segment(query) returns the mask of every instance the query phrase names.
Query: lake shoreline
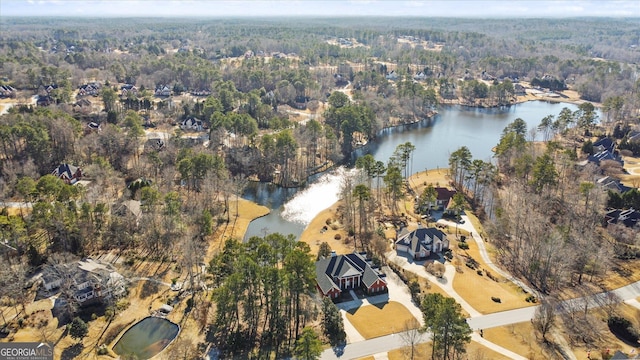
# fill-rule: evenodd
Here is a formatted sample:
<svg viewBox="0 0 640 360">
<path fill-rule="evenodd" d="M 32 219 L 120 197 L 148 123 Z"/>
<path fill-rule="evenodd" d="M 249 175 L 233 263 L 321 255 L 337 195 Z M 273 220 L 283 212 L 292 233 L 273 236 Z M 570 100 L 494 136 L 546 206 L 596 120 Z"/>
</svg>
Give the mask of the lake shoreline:
<svg viewBox="0 0 640 360">
<path fill-rule="evenodd" d="M 585 100 L 571 98 L 569 97 L 564 98 L 540 97 L 532 94 L 528 94 L 523 96 L 518 96 L 514 102 L 506 105 L 499 105 L 485 106 L 481 104 L 473 105 L 461 103 L 459 100 L 452 100 L 450 103 L 444 102 L 439 103 L 438 106 L 450 107 L 455 106 L 459 106 L 466 109 L 476 109 L 480 110 L 487 109 L 498 109 L 507 108 L 529 102 L 539 101 L 553 103 L 564 103 L 576 105 L 586 102 Z M 433 110 L 426 116 L 410 122 L 401 122 L 391 125 L 383 127 L 378 131 L 372 139 L 363 145 L 353 149 L 352 156 L 359 150 L 366 148 L 369 143 L 384 135 L 386 131 L 416 124 L 423 121 L 432 120 L 440 113 L 436 110 Z M 336 168 L 336 167 L 351 163 L 351 160 L 344 163 L 327 163 L 319 166 L 322 170 L 313 172 L 303 181 L 288 185 L 282 185 L 277 182 L 270 181 L 248 180 L 257 183 L 272 184 L 284 188 L 304 188 L 309 182 L 309 178 Z"/>
<path fill-rule="evenodd" d="M 349 164 L 353 164 L 356 158 L 370 153 L 379 161 L 386 162 L 393 154 L 397 145 L 411 141 L 416 147 L 416 152 L 410 167 L 411 174 L 427 169 L 448 169 L 448 156 L 460 146 L 467 146 L 475 158 L 485 161 L 490 161 L 494 154 L 491 150 L 499 141 L 501 130 L 516 118 L 523 118 L 530 127 L 536 127 L 541 119 L 549 115 L 557 115 L 563 106 L 557 102 L 535 101 L 527 101 L 522 104 L 501 110 L 478 109 L 474 111 L 460 106 L 443 106 L 439 111 L 438 116 L 407 126 L 396 126 L 397 130 L 388 130 L 356 151 Z M 296 195 L 297 190 L 276 189 L 272 186 L 268 190 L 266 186 L 260 185 L 262 193 L 259 197 L 249 195 L 248 199 L 259 199 L 260 203 L 268 202 L 273 214 L 250 225 L 247 234 L 252 236 L 262 234 L 262 229 L 267 229 L 271 232 L 292 233 L 298 236 L 305 230 L 301 225 L 286 225 L 291 221 L 278 217 L 280 207 L 291 197 Z M 307 188 L 314 187 L 315 181 L 307 182 Z M 573 111 L 577 105 L 565 104 Z M 317 214 L 314 208 L 313 215 Z"/>
<path fill-rule="evenodd" d="M 317 214 L 298 237 L 298 241 L 307 243 L 311 249 L 311 253 L 315 255 L 319 249 L 319 245 L 323 242 L 327 242 L 331 248 L 339 254 L 343 254 L 351 252 L 355 250 L 355 245 L 352 240 L 352 238 L 348 238 L 346 229 L 340 226 L 339 222 L 340 216 L 340 208 L 342 204 L 342 200 L 338 200 L 337 202 Z M 409 181 L 413 186 L 420 187 L 420 184 L 434 184 L 434 186 L 449 186 L 449 169 L 445 168 L 434 168 L 416 172 L 409 177 Z M 332 227 L 326 223 L 329 222 L 336 226 Z M 338 239 L 335 238 L 339 235 Z M 386 235 L 391 236 L 391 234 Z"/>
</svg>

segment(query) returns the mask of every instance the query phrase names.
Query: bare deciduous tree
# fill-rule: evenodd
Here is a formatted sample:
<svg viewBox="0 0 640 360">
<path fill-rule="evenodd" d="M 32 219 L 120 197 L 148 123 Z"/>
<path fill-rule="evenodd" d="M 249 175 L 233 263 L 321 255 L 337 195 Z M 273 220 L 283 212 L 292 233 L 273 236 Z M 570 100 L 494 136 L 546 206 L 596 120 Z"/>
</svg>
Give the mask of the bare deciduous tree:
<svg viewBox="0 0 640 360">
<path fill-rule="evenodd" d="M 541 335 L 544 342 L 548 342 L 546 336 L 555 325 L 556 324 L 555 315 L 555 305 L 553 300 L 549 299 L 545 299 L 542 303 L 536 310 L 534 314 L 532 321 L 534 327 Z"/>
<path fill-rule="evenodd" d="M 423 333 L 421 331 L 420 325 L 415 318 L 411 318 L 404 323 L 403 332 L 400 333 L 400 336 L 403 342 L 407 347 L 407 358 L 411 360 L 422 358 L 419 353 L 417 347 L 416 349 L 417 344 L 421 342 Z"/>
</svg>

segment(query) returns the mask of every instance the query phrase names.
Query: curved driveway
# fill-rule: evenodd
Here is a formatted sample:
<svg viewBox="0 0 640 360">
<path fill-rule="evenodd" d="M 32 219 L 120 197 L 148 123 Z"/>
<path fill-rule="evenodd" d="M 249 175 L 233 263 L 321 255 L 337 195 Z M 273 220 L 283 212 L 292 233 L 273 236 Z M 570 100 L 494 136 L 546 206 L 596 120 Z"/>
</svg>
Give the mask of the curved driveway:
<svg viewBox="0 0 640 360">
<path fill-rule="evenodd" d="M 337 349 L 330 348 L 323 352 L 320 359 L 324 360 L 353 359 L 379 354 L 407 346 L 406 342 L 402 340 L 402 334 L 398 333 L 367 340 L 353 341 L 341 348 Z M 559 303 L 556 308 L 556 312 L 566 312 L 611 305 L 622 301 L 640 309 L 640 303 L 636 298 L 640 296 L 640 281 L 614 290 L 580 298 L 566 300 Z M 472 329 L 483 329 L 503 326 L 532 320 L 536 310 L 539 306 L 534 306 L 483 315 L 478 312 L 462 299 L 462 303 L 456 299 L 471 316 L 467 321 Z M 471 232 L 474 239 L 477 243 L 484 261 L 491 269 L 531 293 L 535 293 L 531 288 L 495 265 L 488 256 L 484 242 L 467 217 L 463 214 L 464 224 L 458 224 L 458 227 Z M 527 358 L 519 355 L 488 341 L 474 332 L 471 339 L 484 346 L 513 359 L 523 360 Z M 422 266 L 406 261 L 403 265 L 402 258 L 393 254 L 389 257 L 389 261 L 400 259 L 400 264 L 421 276 L 433 276 L 427 273 Z M 430 280 L 442 288 L 450 295 L 459 297 L 452 288 L 434 278 Z M 365 300 L 358 300 L 348 305 L 339 306 L 348 308 L 363 305 Z M 426 333 L 421 336 L 420 342 L 426 342 L 430 340 L 430 335 Z M 454 274 L 445 273 L 445 278 L 452 282 Z M 375 299 L 368 299 L 373 303 L 384 301 L 384 299 Z M 441 220 L 439 222 L 455 226 L 455 223 Z M 416 318 L 422 321 L 421 316 L 417 316 Z M 389 296 L 393 296 L 391 290 Z M 406 306 L 406 302 L 400 301 Z"/>
<path fill-rule="evenodd" d="M 456 226 L 460 229 L 465 230 L 472 234 L 472 237 L 478 246 L 479 251 L 483 260 L 487 266 L 491 268 L 492 271 L 499 274 L 503 277 L 530 293 L 538 295 L 538 293 L 520 280 L 495 265 L 489 256 L 484 241 L 469 219 L 465 214 L 460 217 L 464 220 L 464 224 L 457 224 L 453 222 L 441 219 L 438 223 L 451 226 Z"/>
</svg>

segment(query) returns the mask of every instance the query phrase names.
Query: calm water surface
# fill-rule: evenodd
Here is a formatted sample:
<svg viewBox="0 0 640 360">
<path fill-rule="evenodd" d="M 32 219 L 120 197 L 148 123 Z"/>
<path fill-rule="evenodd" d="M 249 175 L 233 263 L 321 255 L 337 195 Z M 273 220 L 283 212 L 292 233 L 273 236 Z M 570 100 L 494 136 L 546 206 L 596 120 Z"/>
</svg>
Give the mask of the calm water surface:
<svg viewBox="0 0 640 360">
<path fill-rule="evenodd" d="M 577 106 L 571 104 L 535 101 L 500 109 L 480 109 L 454 106 L 441 108 L 438 115 L 432 119 L 409 125 L 381 131 L 377 139 L 356 152 L 354 156 L 361 156 L 370 152 L 376 159 L 386 163 L 399 144 L 410 142 L 416 147 L 410 166 L 410 172 L 414 173 L 428 169 L 448 167 L 448 161 L 450 154 L 462 146 L 467 146 L 475 159 L 490 161 L 493 154 L 491 150 L 498 142 L 504 128 L 516 118 L 522 118 L 528 125 L 529 129 L 537 127 L 543 117 L 550 115 L 558 115 L 564 106 L 575 112 Z M 271 208 L 272 212 L 266 216 L 251 222 L 245 238 L 278 232 L 298 236 L 315 216 L 338 200 L 338 194 L 343 177 L 354 172 L 340 168 L 321 175 L 304 189 L 284 189 L 265 184 L 251 184 L 244 197 Z M 542 135 L 538 135 L 536 140 L 541 140 Z"/>
<path fill-rule="evenodd" d="M 179 331 L 179 326 L 171 321 L 162 318 L 154 317 L 147 317 L 142 320 L 127 330 L 113 348 L 114 352 L 120 355 L 126 355 L 133 356 L 137 359 L 143 360 L 151 358 L 163 350 L 177 335 Z"/>
</svg>

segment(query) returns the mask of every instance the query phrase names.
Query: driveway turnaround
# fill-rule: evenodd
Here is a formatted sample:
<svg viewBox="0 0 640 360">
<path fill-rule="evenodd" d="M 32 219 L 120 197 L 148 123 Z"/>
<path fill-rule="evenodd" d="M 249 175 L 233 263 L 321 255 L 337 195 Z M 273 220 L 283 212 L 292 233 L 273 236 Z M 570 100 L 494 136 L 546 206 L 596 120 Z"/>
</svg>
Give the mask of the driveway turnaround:
<svg viewBox="0 0 640 360">
<path fill-rule="evenodd" d="M 471 317 L 466 320 L 473 331 L 471 339 L 488 348 L 512 359 L 522 360 L 526 358 L 485 339 L 478 334 L 477 330 L 509 325 L 532 320 L 536 310 L 539 306 L 534 306 L 483 315 L 476 311 L 458 295 L 450 284 L 453 280 L 454 273 L 446 272 L 444 277 L 448 282 L 440 281 L 425 271 L 424 267 L 409 261 L 405 258 L 399 257 L 394 252 L 388 254 L 388 259 L 394 262 L 439 286 L 458 301 Z M 373 355 L 375 359 L 383 359 L 386 352 L 408 346 L 401 333 L 397 333 L 372 339 L 357 341 L 352 340 L 344 347 L 326 349 L 319 358 L 323 360 L 354 359 Z M 556 308 L 556 312 L 564 312 L 601 307 L 624 301 L 632 306 L 640 308 L 640 304 L 636 299 L 640 294 L 640 281 L 611 291 L 600 293 L 585 297 L 566 300 L 559 303 Z M 397 301 L 401 303 L 423 324 L 422 314 L 419 309 L 412 301 L 406 287 L 396 275 L 389 268 L 385 269 L 390 293 L 382 295 L 337 304 L 343 313 L 347 310 L 364 305 L 382 303 L 389 301 Z M 492 270 L 508 279 L 530 293 L 538 294 L 525 284 L 508 273 L 494 265 L 487 253 L 484 242 L 467 217 L 463 215 L 464 223 L 457 226 L 470 232 L 477 243 L 484 261 Z M 426 342 L 430 340 L 430 335 L 424 332 L 418 342 Z M 345 316 L 345 331 L 348 322 Z"/>
</svg>

